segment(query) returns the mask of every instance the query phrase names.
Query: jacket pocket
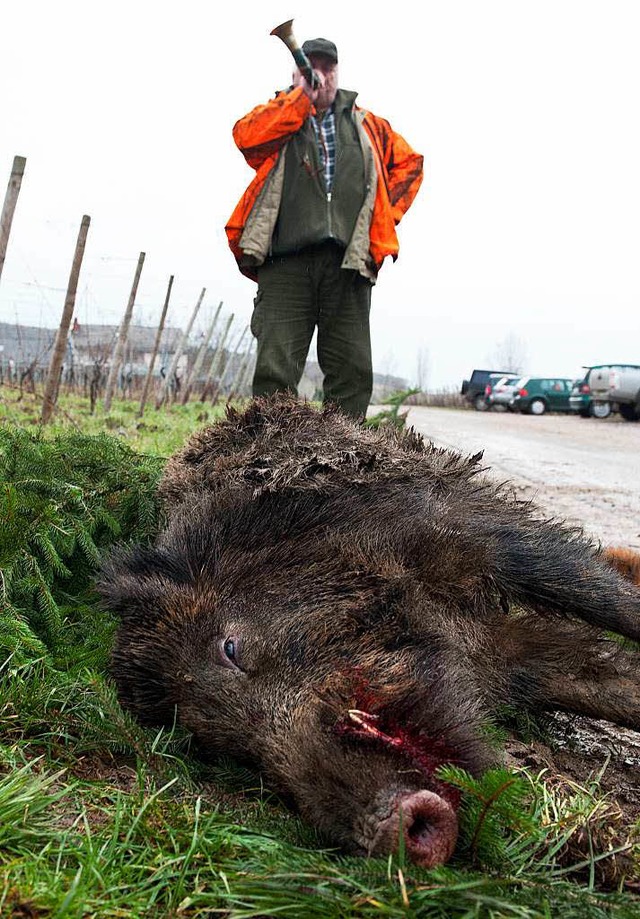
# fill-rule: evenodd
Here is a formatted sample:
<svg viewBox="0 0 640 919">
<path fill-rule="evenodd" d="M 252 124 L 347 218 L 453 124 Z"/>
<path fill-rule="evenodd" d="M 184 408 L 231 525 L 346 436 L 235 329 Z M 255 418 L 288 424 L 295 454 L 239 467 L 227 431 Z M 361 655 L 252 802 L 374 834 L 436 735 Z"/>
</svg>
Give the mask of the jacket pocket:
<svg viewBox="0 0 640 919">
<path fill-rule="evenodd" d="M 254 300 L 254 305 L 250 323 L 250 328 L 253 335 L 256 339 L 260 339 L 261 332 L 263 327 L 262 312 L 262 307 L 263 293 L 259 288 Z"/>
</svg>

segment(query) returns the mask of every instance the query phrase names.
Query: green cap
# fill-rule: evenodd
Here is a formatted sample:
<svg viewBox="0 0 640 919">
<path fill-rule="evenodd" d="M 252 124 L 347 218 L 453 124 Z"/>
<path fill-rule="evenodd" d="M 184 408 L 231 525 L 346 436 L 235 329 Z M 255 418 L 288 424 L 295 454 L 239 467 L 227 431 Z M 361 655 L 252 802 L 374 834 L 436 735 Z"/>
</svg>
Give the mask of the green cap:
<svg viewBox="0 0 640 919">
<path fill-rule="evenodd" d="M 308 56 L 315 54 L 322 54 L 332 59 L 337 63 L 338 59 L 337 47 L 334 43 L 324 38 L 315 38 L 304 42 L 302 46 L 302 51 Z"/>
</svg>

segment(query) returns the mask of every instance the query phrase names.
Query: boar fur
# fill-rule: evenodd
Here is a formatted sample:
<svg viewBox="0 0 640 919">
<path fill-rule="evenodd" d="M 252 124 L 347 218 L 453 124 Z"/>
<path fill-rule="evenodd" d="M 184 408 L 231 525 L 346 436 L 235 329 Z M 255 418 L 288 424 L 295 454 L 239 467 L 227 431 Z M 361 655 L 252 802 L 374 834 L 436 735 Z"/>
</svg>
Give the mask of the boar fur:
<svg viewBox="0 0 640 919">
<path fill-rule="evenodd" d="M 254 764 L 333 842 L 351 851 L 383 855 L 396 849 L 402 835 L 407 854 L 420 865 L 445 863 L 455 849 L 458 794 L 438 777 L 438 766 L 453 762 L 478 775 L 496 760 L 486 730 L 500 706 L 576 712 L 639 728 L 640 694 L 634 659 L 603 632 L 640 639 L 640 592 L 620 576 L 581 532 L 550 519 L 484 474 L 478 455 L 468 458 L 425 442 L 414 431 L 365 430 L 330 408 L 320 411 L 290 399 L 255 400 L 243 413 L 229 408 L 225 420 L 195 434 L 167 466 L 161 486 L 168 522 L 154 547 L 118 550 L 104 566 L 100 586 L 106 604 L 122 617 L 111 664 L 121 703 L 145 723 L 186 726 L 204 756 L 231 755 Z"/>
</svg>

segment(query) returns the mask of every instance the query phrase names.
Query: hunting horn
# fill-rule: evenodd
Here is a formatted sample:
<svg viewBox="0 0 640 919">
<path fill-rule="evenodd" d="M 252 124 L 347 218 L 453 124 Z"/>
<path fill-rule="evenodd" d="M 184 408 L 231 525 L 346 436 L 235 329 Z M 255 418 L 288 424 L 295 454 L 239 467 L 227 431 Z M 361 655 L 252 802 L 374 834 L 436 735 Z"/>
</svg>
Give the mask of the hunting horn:
<svg viewBox="0 0 640 919">
<path fill-rule="evenodd" d="M 318 79 L 307 56 L 299 45 L 293 33 L 292 25 L 293 18 L 275 27 L 269 34 L 276 36 L 281 39 L 290 51 L 298 68 L 313 89 L 318 88 Z"/>
</svg>

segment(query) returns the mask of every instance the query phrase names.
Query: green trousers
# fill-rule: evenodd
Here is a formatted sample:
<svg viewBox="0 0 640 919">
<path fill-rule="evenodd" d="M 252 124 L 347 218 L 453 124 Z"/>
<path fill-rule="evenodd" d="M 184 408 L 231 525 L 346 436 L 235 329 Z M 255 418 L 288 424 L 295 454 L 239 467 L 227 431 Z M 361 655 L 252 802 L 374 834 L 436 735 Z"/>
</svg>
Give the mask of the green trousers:
<svg viewBox="0 0 640 919">
<path fill-rule="evenodd" d="M 324 243 L 291 255 L 269 258 L 259 270 L 258 287 L 251 324 L 252 331 L 258 342 L 256 366 L 253 381 L 253 396 L 259 396 L 288 391 L 296 395 L 315 327 L 318 331 L 317 344 L 318 360 L 323 376 L 323 402 L 337 404 L 346 414 L 359 419 L 363 418 L 370 400 L 373 380 L 369 320 L 372 284 L 355 271 L 340 268 L 344 250 L 332 243 Z"/>
</svg>

